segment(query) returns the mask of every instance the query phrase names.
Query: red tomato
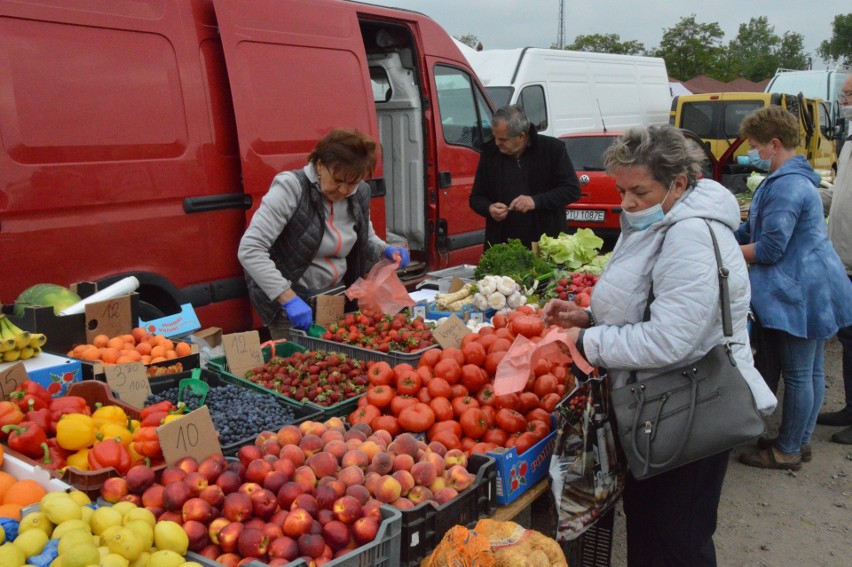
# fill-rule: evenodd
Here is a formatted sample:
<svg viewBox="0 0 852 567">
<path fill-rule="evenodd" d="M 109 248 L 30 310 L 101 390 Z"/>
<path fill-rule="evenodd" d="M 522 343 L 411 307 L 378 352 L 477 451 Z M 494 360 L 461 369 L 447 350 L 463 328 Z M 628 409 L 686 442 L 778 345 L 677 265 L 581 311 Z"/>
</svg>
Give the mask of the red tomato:
<svg viewBox="0 0 852 567">
<path fill-rule="evenodd" d="M 451 386 L 444 378 L 436 377 L 430 381 L 427 387 L 430 396 L 434 398 L 442 396 L 449 398 L 452 394 Z"/>
<path fill-rule="evenodd" d="M 471 438 L 467 437 L 463 437 L 461 440 L 461 444 L 460 449 L 466 453 L 469 457 L 471 448 L 476 445 L 477 441 Z"/>
<path fill-rule="evenodd" d="M 482 412 L 478 407 L 468 407 L 461 415 L 459 420 L 463 431 L 466 436 L 477 440 L 481 439 L 488 429 L 488 423 L 486 418 Z"/>
<path fill-rule="evenodd" d="M 427 403 L 431 401 L 432 397 L 429 392 L 427 388 L 421 388 L 416 397 L 417 397 L 420 402 Z"/>
<path fill-rule="evenodd" d="M 487 430 L 482 439 L 484 442 L 493 443 L 498 446 L 502 447 L 506 446 L 506 443 L 509 437 L 508 433 L 498 427 L 492 427 Z"/>
<path fill-rule="evenodd" d="M 388 431 L 392 437 L 397 436 L 403 432 L 396 417 L 388 415 L 381 415 L 371 420 L 370 425 L 374 432 L 381 429 Z"/>
<path fill-rule="evenodd" d="M 437 362 L 441 359 L 442 353 L 441 348 L 435 348 L 424 351 L 419 360 L 418 367 L 425 366 L 430 367 L 434 367 Z"/>
<path fill-rule="evenodd" d="M 416 397 L 407 395 L 397 395 L 391 400 L 390 405 L 390 410 L 393 415 L 398 417 L 399 413 L 405 408 L 409 406 L 419 402 L 419 401 Z"/>
<path fill-rule="evenodd" d="M 419 402 L 402 410 L 398 418 L 400 426 L 406 431 L 418 433 L 428 430 L 432 426 L 435 421 L 435 415 L 429 405 L 421 402 Z"/>
<path fill-rule="evenodd" d="M 549 413 L 554 413 L 556 406 L 561 399 L 558 393 L 550 393 L 541 398 L 540 407 Z"/>
<path fill-rule="evenodd" d="M 567 367 L 564 365 L 558 364 L 553 366 L 550 372 L 556 377 L 559 384 L 566 384 L 567 374 Z"/>
<path fill-rule="evenodd" d="M 480 405 L 480 408 L 488 421 L 489 427 L 494 427 L 496 423 L 496 410 L 493 406 L 487 405 Z"/>
<path fill-rule="evenodd" d="M 558 382 L 556 378 L 553 374 L 547 373 L 536 378 L 533 389 L 534 393 L 540 398 L 543 398 L 546 394 L 555 393 L 557 388 Z"/>
<path fill-rule="evenodd" d="M 397 393 L 405 395 L 415 395 L 421 388 L 421 376 L 412 370 L 410 370 L 397 378 L 396 387 L 397 385 Z"/>
<path fill-rule="evenodd" d="M 453 419 L 434 423 L 428 430 L 427 437 L 430 441 L 439 431 L 449 431 L 460 440 L 463 432 L 460 423 Z"/>
<path fill-rule="evenodd" d="M 512 409 L 503 408 L 497 411 L 496 422 L 499 427 L 509 433 L 517 433 L 525 430 L 526 425 L 526 421 L 523 415 Z"/>
<path fill-rule="evenodd" d="M 394 374 L 389 364 L 383 361 L 378 361 L 371 366 L 367 371 L 368 380 L 371 385 L 390 385 Z"/>
<path fill-rule="evenodd" d="M 461 366 L 454 357 L 448 357 L 447 358 L 443 358 L 434 366 L 434 373 L 436 377 L 443 378 L 449 384 L 454 384 L 458 382 L 461 376 Z"/>
<path fill-rule="evenodd" d="M 363 407 L 363 406 L 368 404 L 369 402 L 364 394 L 358 398 L 357 407 Z"/>
<path fill-rule="evenodd" d="M 550 362 L 542 356 L 538 358 L 533 368 L 533 371 L 536 377 L 546 373 L 550 372 Z"/>
<path fill-rule="evenodd" d="M 369 403 L 381 409 L 388 407 L 395 394 L 393 390 L 390 386 L 382 385 L 378 385 L 367 388 L 366 397 Z"/>
<path fill-rule="evenodd" d="M 461 449 L 461 443 L 459 437 L 449 430 L 441 430 L 429 437 L 431 443 L 433 441 L 443 444 L 447 449 Z"/>
<path fill-rule="evenodd" d="M 459 367 L 464 364 L 464 356 L 462 352 L 459 348 L 452 347 L 448 347 L 443 349 L 441 358 L 444 359 L 452 358 L 458 363 Z"/>
<path fill-rule="evenodd" d="M 433 372 L 432 367 L 428 366 L 419 366 L 415 372 L 420 376 L 421 380 L 421 386 L 427 386 L 429 382 L 433 377 Z"/>
<path fill-rule="evenodd" d="M 410 364 L 406 363 L 399 363 L 393 367 L 393 371 L 394 375 L 393 381 L 395 382 L 399 381 L 400 377 L 415 370 Z"/>
<path fill-rule="evenodd" d="M 506 354 L 503 350 L 499 352 L 490 352 L 486 358 L 485 369 L 490 376 L 496 376 L 497 367 L 502 359 Z"/>
<path fill-rule="evenodd" d="M 487 405 L 492 406 L 495 404 L 496 398 L 492 384 L 487 384 L 482 387 L 476 396 L 477 401 L 479 402 L 481 406 Z"/>
<path fill-rule="evenodd" d="M 512 342 L 509 338 L 499 337 L 487 350 L 487 354 L 493 354 L 501 352 L 505 353 L 511 346 Z M 501 332 L 506 329 L 500 329 Z"/>
<path fill-rule="evenodd" d="M 480 442 L 471 447 L 470 452 L 472 454 L 477 454 L 486 455 L 488 451 L 492 451 L 498 447 L 493 443 L 484 442 Z"/>
<path fill-rule="evenodd" d="M 451 402 L 455 418 L 459 419 L 462 414 L 470 407 L 479 407 L 479 402 L 474 398 L 466 395 L 465 397 L 453 398 Z"/>
<path fill-rule="evenodd" d="M 507 322 L 505 314 L 495 314 L 492 318 L 492 325 L 497 329 L 506 327 Z"/>
<path fill-rule="evenodd" d="M 464 356 L 464 364 L 468 365 L 471 364 L 480 367 L 484 365 L 487 354 L 486 350 L 479 342 L 471 342 L 462 347 L 462 353 Z"/>
<path fill-rule="evenodd" d="M 368 425 L 372 422 L 372 420 L 381 415 L 381 410 L 375 406 L 368 404 L 360 408 L 358 408 L 349 415 L 347 419 L 350 424 L 353 425 L 360 423 L 364 423 Z"/>
<path fill-rule="evenodd" d="M 474 364 L 466 364 L 461 371 L 461 384 L 465 386 L 469 392 L 475 393 L 479 391 L 483 386 L 489 382 L 488 376 L 484 369 L 480 365 Z"/>
<path fill-rule="evenodd" d="M 429 404 L 435 414 L 437 422 L 453 419 L 454 415 L 450 401 L 444 397 L 437 397 L 430 400 Z"/>
<path fill-rule="evenodd" d="M 541 335 L 544 330 L 544 321 L 540 316 L 534 315 L 521 315 L 516 317 L 512 318 L 511 325 L 512 330 L 518 334 L 530 338 Z"/>
<path fill-rule="evenodd" d="M 539 441 L 545 438 L 550 432 L 550 425 L 539 420 L 527 421 L 526 430 L 534 435 L 538 442 Z"/>
<path fill-rule="evenodd" d="M 539 397 L 533 392 L 523 392 L 518 394 L 519 402 L 519 406 L 518 411 L 525 414 L 529 411 L 535 408 L 538 408 L 540 403 Z"/>
<path fill-rule="evenodd" d="M 520 402 L 517 394 L 513 393 L 511 394 L 506 394 L 501 396 L 497 396 L 494 404 L 498 409 L 502 408 L 506 408 L 511 409 L 517 411 L 520 407 Z"/>
<path fill-rule="evenodd" d="M 518 436 L 515 443 L 515 447 L 519 455 L 523 454 L 539 441 L 534 437 L 532 433 L 526 432 Z"/>
<path fill-rule="evenodd" d="M 549 425 L 551 422 L 551 414 L 545 410 L 540 407 L 538 407 L 531 410 L 525 414 L 527 421 L 538 420 L 543 422 Z"/>
<path fill-rule="evenodd" d="M 478 333 L 468 333 L 463 336 L 461 343 L 461 349 L 464 354 L 466 346 L 470 344 L 478 341 L 479 337 Z"/>
<path fill-rule="evenodd" d="M 451 398 L 462 397 L 469 395 L 469 389 L 462 384 L 455 384 L 451 386 Z"/>
</svg>

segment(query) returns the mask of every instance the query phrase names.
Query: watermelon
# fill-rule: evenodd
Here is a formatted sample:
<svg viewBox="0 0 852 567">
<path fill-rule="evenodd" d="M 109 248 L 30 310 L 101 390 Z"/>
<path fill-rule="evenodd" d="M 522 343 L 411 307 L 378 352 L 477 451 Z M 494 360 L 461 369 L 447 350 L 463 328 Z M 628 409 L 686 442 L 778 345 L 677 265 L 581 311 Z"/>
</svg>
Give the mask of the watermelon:
<svg viewBox="0 0 852 567">
<path fill-rule="evenodd" d="M 34 306 L 40 306 L 45 307 L 52 306 L 55 314 L 80 301 L 80 297 L 70 289 L 54 284 L 37 284 L 27 289 L 20 294 L 15 302 L 14 314 L 17 318 L 23 316 L 26 307 Z"/>
</svg>

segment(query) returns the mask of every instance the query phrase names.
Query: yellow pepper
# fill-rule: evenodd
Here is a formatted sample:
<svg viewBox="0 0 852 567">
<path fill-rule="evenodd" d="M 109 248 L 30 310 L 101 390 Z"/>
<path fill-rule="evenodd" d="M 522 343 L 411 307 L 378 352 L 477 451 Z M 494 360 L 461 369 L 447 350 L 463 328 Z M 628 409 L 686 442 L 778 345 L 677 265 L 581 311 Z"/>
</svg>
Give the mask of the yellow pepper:
<svg viewBox="0 0 852 567">
<path fill-rule="evenodd" d="M 89 471 L 88 454 L 90 449 L 84 448 L 66 458 L 66 465 L 75 467 L 82 471 Z"/>
<path fill-rule="evenodd" d="M 56 426 L 56 436 L 59 446 L 67 450 L 76 451 L 92 446 L 96 438 L 96 430 L 92 418 L 83 414 L 65 414 L 58 422 Z"/>
<path fill-rule="evenodd" d="M 146 464 L 150 460 L 146 457 L 136 452 L 135 445 L 134 443 L 130 443 L 128 447 L 127 447 L 131 457 L 131 461 L 133 465 L 140 464 Z"/>
<path fill-rule="evenodd" d="M 121 407 L 112 405 L 101 405 L 91 416 L 94 422 L 95 428 L 99 430 L 104 423 L 113 423 L 122 426 L 126 426 L 128 422 L 128 417 L 125 412 Z"/>
<path fill-rule="evenodd" d="M 126 447 L 132 442 L 132 434 L 126 427 L 110 422 L 106 422 L 98 430 L 96 437 L 96 443 L 108 439 L 117 439 L 120 443 Z"/>
<path fill-rule="evenodd" d="M 141 427 L 141 423 L 140 420 L 134 419 L 128 419 L 128 424 L 129 424 L 128 428 L 131 432 L 135 432 L 137 430 Z"/>
<path fill-rule="evenodd" d="M 181 413 L 173 413 L 168 415 L 162 420 L 162 424 L 164 424 L 169 423 L 178 419 L 182 418 L 185 414 Z"/>
</svg>

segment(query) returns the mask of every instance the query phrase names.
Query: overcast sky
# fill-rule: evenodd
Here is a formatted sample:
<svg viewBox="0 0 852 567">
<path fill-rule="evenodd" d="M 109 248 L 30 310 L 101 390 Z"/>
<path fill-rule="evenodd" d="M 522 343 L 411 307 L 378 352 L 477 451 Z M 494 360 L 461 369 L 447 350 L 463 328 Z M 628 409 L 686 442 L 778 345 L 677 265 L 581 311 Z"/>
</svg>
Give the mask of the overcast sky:
<svg viewBox="0 0 852 567">
<path fill-rule="evenodd" d="M 834 15 L 852 12 L 851 0 L 819 0 L 815 2 L 804 0 L 601 0 L 589 1 L 565 0 L 565 43 L 571 43 L 577 35 L 616 33 L 622 41 L 639 40 L 649 49 L 658 47 L 664 29 L 674 27 L 681 18 L 694 14 L 698 23 L 718 23 L 724 33 L 724 44 L 735 38 L 740 24 L 748 22 L 750 18 L 766 15 L 778 37 L 789 31 L 803 34 L 805 51 L 813 57 L 815 70 L 826 66 L 815 52 L 821 42 L 831 37 Z M 370 3 L 415 10 L 428 15 L 455 37 L 470 33 L 478 37 L 485 48 L 548 47 L 557 40 L 559 0 L 365 0 Z"/>
</svg>

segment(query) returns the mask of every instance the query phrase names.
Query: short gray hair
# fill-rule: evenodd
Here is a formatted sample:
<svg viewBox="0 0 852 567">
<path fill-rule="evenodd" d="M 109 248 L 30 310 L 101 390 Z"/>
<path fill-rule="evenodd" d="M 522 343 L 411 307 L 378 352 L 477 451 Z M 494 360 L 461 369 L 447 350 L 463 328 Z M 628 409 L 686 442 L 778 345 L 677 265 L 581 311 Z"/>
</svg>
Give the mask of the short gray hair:
<svg viewBox="0 0 852 567">
<path fill-rule="evenodd" d="M 687 175 L 687 187 L 693 187 L 701 170 L 701 164 L 705 157 L 702 151 L 689 141 L 680 130 L 669 125 L 647 127 L 646 129 L 634 128 L 628 130 L 623 137 L 608 148 L 604 156 L 604 163 L 608 174 L 612 174 L 615 168 L 622 166 L 646 166 L 655 179 L 668 188 L 678 175 Z"/>
<path fill-rule="evenodd" d="M 492 117 L 492 124 L 499 122 L 507 124 L 508 133 L 510 136 L 515 137 L 523 133 L 528 133 L 530 128 L 530 122 L 520 105 L 515 104 L 502 107 L 495 112 Z"/>
</svg>

